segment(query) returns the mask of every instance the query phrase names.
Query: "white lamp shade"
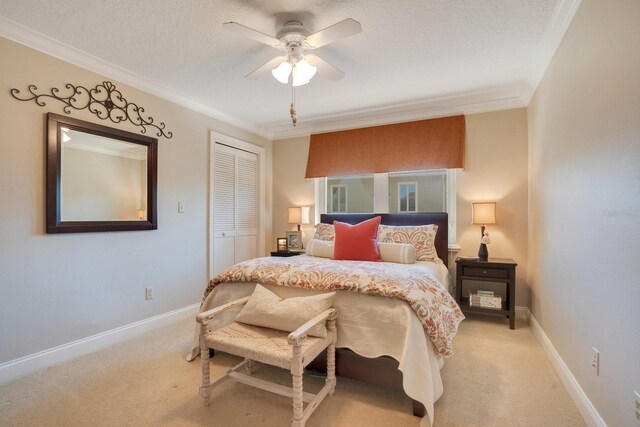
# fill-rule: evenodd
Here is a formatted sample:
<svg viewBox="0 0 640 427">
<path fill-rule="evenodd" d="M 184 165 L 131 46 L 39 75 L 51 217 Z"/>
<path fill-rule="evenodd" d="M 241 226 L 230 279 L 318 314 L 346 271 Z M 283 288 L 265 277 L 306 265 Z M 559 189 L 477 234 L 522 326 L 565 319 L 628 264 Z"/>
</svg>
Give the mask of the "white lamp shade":
<svg viewBox="0 0 640 427">
<path fill-rule="evenodd" d="M 300 86 L 306 84 L 315 76 L 317 69 L 316 67 L 309 64 L 306 60 L 302 59 L 296 63 L 295 67 L 293 67 L 293 86 Z"/>
<path fill-rule="evenodd" d="M 292 70 L 292 65 L 287 61 L 283 61 L 279 66 L 272 70 L 272 74 L 280 83 L 287 84 L 289 80 L 289 75 Z"/>
<path fill-rule="evenodd" d="M 301 210 L 301 224 L 310 224 L 310 207 L 306 207 L 304 206 L 300 208 Z"/>
<path fill-rule="evenodd" d="M 484 225 L 487 224 L 496 224 L 496 202 L 478 202 L 476 203 L 472 203 L 472 224 Z"/>
<path fill-rule="evenodd" d="M 289 208 L 288 209 L 288 223 L 291 224 L 297 224 L 301 223 L 302 216 L 301 209 L 300 207 L 291 207 Z"/>
<path fill-rule="evenodd" d="M 289 207 L 288 210 L 288 224 L 310 224 L 310 207 Z"/>
</svg>

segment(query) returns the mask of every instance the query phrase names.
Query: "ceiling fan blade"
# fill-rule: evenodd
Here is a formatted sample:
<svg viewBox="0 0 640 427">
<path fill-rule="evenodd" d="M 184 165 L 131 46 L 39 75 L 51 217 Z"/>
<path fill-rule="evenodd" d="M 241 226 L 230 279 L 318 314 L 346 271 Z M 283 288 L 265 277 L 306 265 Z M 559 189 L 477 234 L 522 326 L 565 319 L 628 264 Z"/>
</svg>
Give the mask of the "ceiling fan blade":
<svg viewBox="0 0 640 427">
<path fill-rule="evenodd" d="M 307 37 L 306 42 L 309 46 L 309 48 L 318 48 L 336 41 L 359 33 L 362 31 L 361 24 L 353 19 L 349 18 L 317 32 Z"/>
<path fill-rule="evenodd" d="M 340 79 L 344 76 L 344 72 L 315 55 L 305 55 L 304 59 L 312 65 L 317 67 L 317 73 L 322 76 L 334 81 Z"/>
<path fill-rule="evenodd" d="M 248 79 L 258 79 L 272 73 L 270 72 L 282 62 L 287 60 L 287 56 L 278 56 L 273 58 L 264 64 L 245 76 Z"/>
<path fill-rule="evenodd" d="M 231 32 L 237 35 L 252 39 L 276 48 L 279 48 L 283 46 L 281 42 L 274 37 L 268 35 L 235 22 L 227 22 L 223 24 L 223 30 Z"/>
</svg>

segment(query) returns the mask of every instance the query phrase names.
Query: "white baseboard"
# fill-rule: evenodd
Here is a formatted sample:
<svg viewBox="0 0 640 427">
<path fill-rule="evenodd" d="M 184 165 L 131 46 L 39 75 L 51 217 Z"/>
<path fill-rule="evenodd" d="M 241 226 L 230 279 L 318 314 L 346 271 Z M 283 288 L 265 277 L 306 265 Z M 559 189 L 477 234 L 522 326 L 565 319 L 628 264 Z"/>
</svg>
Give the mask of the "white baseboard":
<svg viewBox="0 0 640 427">
<path fill-rule="evenodd" d="M 607 427 L 607 425 L 598 412 L 578 382 L 557 351 L 533 315 L 529 311 L 528 315 L 530 322 L 531 329 L 545 351 L 558 375 L 578 409 L 587 425 L 591 427 Z"/>
<path fill-rule="evenodd" d="M 144 332 L 190 317 L 195 319 L 200 303 L 191 305 L 155 316 L 65 344 L 0 364 L 0 384 L 4 383 L 23 376 L 40 369 L 64 362 L 83 355 L 103 349 L 138 335 Z"/>
</svg>

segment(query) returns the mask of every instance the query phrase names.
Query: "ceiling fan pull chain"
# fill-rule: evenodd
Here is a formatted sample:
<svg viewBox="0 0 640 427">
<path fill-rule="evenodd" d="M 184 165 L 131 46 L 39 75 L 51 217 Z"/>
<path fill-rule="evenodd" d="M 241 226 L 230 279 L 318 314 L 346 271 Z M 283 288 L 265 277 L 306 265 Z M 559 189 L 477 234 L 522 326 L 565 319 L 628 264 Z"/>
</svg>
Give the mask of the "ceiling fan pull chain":
<svg viewBox="0 0 640 427">
<path fill-rule="evenodd" d="M 292 100 L 290 109 L 290 113 L 293 125 L 293 127 L 296 127 L 297 119 L 297 115 L 295 107 L 295 86 L 292 85 Z"/>
</svg>

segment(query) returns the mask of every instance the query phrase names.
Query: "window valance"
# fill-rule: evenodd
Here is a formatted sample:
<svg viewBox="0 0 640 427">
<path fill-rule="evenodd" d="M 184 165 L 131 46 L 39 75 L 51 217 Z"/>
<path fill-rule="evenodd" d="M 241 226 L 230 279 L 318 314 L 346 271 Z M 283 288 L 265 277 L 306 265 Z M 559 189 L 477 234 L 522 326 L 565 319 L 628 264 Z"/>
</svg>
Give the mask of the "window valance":
<svg viewBox="0 0 640 427">
<path fill-rule="evenodd" d="M 457 116 L 371 127 L 311 135 L 306 172 L 306 178 L 312 178 L 369 173 L 378 173 L 435 169 L 464 168 L 465 124 L 465 116 Z"/>
</svg>

